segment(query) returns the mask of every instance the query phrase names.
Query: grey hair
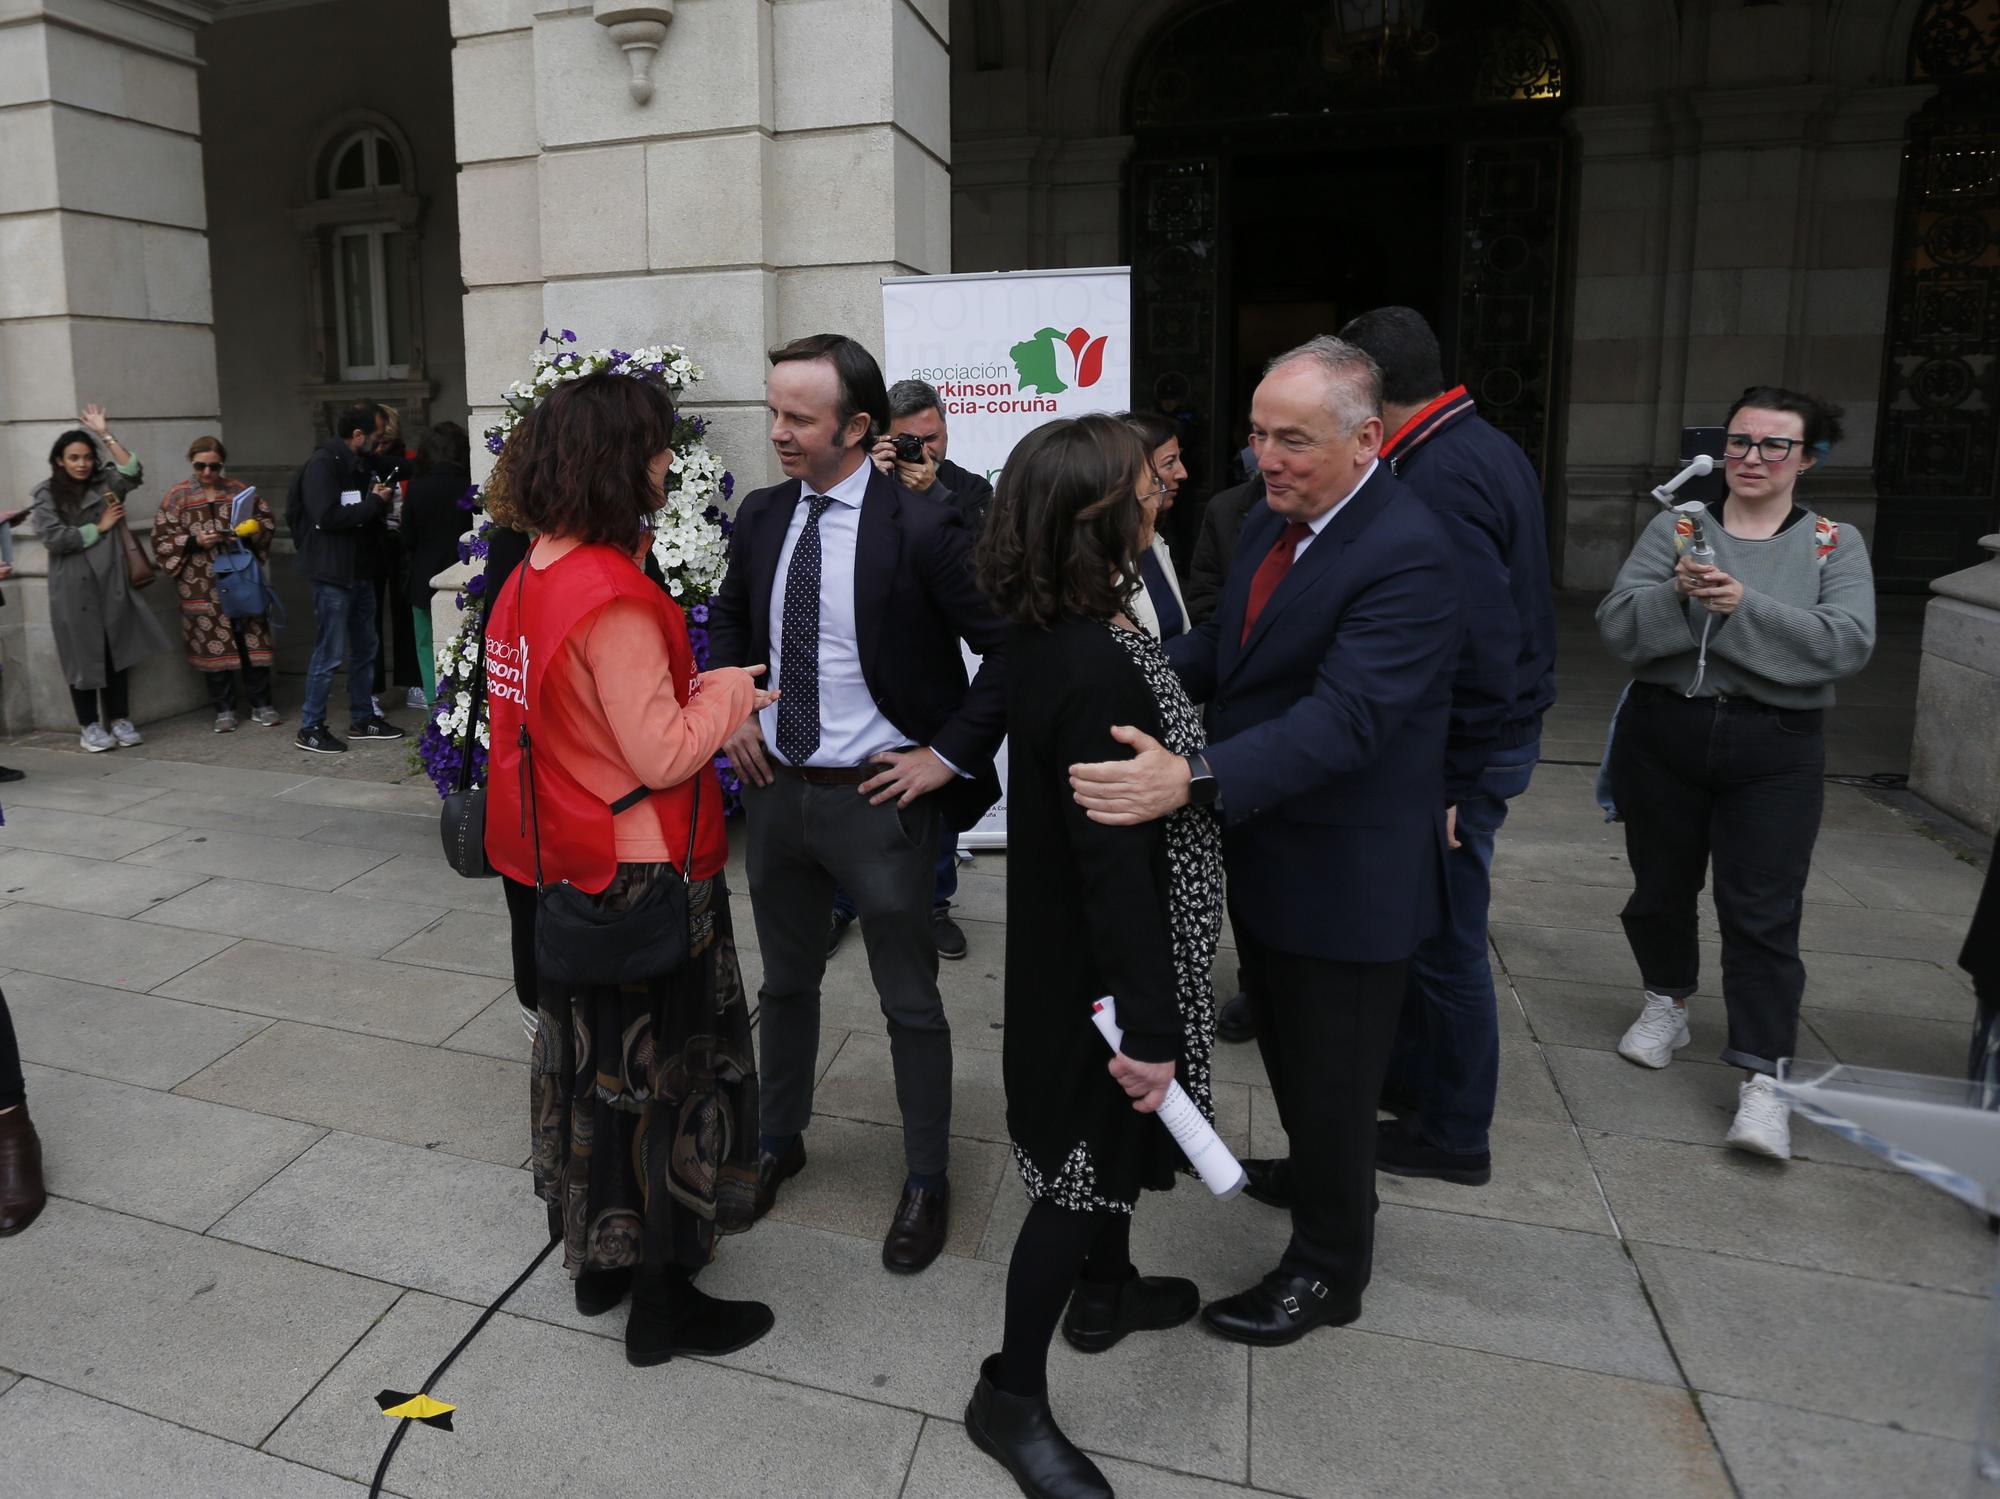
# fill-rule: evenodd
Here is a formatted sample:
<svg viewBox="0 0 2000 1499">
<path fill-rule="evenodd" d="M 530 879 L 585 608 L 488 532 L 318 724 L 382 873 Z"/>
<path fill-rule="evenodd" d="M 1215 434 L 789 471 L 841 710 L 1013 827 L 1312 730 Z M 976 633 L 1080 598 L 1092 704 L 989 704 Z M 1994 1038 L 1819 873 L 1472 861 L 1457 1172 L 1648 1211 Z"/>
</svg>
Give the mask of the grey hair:
<svg viewBox="0 0 2000 1499">
<path fill-rule="evenodd" d="M 891 420 L 904 419 L 929 410 L 936 410 L 943 414 L 941 398 L 933 386 L 921 380 L 907 379 L 892 384 L 887 392 Z"/>
<path fill-rule="evenodd" d="M 1306 362 L 1315 365 L 1329 381 L 1328 407 L 1339 424 L 1342 436 L 1354 434 L 1368 418 L 1382 416 L 1383 378 L 1379 364 L 1362 348 L 1332 335 L 1321 334 L 1271 360 L 1265 371 L 1266 376 L 1291 363 Z"/>
</svg>

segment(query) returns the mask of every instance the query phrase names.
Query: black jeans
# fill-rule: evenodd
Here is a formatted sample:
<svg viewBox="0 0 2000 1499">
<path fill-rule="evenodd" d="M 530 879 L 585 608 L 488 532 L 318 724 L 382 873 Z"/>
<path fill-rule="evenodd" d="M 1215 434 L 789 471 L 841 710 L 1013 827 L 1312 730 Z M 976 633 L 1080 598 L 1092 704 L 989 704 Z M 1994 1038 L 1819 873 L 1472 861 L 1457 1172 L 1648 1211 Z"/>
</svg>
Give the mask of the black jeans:
<svg viewBox="0 0 2000 1499">
<path fill-rule="evenodd" d="M 271 705 L 271 667 L 251 665 L 247 644 L 241 626 L 232 624 L 231 628 L 237 652 L 237 667 L 202 672 L 212 708 L 217 713 L 235 710 L 235 671 L 241 669 L 245 694 L 252 709 Z"/>
<path fill-rule="evenodd" d="M 1290 1274 L 1311 1275 L 1326 1284 L 1336 1304 L 1359 1300 L 1372 1275 L 1375 1187 L 1376 1107 L 1394 1043 L 1406 985 L 1408 962 L 1342 963 L 1282 952 L 1256 942 L 1241 919 L 1235 923 L 1258 1040 L 1290 1151 L 1294 1231 L 1278 1267 Z"/>
<path fill-rule="evenodd" d="M 539 1007 L 539 988 L 536 961 L 536 935 L 537 913 L 535 886 L 503 875 L 502 879 L 510 925 L 510 952 L 517 1000 L 524 1009 L 534 1013 Z"/>
<path fill-rule="evenodd" d="M 129 680 L 127 671 L 113 667 L 108 639 L 105 645 L 105 686 L 101 689 L 70 689 L 73 707 L 80 727 L 86 728 L 101 721 L 106 724 L 129 717 Z M 102 698 L 102 713 L 100 718 L 99 701 L 100 691 Z"/>
<path fill-rule="evenodd" d="M 21 1105 L 25 1097 L 25 1087 L 18 1044 L 3 991 L 0 991 L 0 1111 Z"/>
<path fill-rule="evenodd" d="M 1695 992 L 1699 975 L 1697 899 L 1711 863 L 1722 939 L 1722 977 L 1729 1032 L 1722 1060 L 1753 1071 L 1772 1073 L 1779 1058 L 1794 1055 L 1805 974 L 1798 950 L 1804 890 L 1823 808 L 1825 753 L 1821 710 L 1778 710 L 1753 702 L 1684 697 L 1673 689 L 1636 684 L 1618 718 L 1609 759 L 1613 795 L 1624 825 L 1635 889 L 1621 916 L 1646 989 L 1680 999 Z"/>
</svg>

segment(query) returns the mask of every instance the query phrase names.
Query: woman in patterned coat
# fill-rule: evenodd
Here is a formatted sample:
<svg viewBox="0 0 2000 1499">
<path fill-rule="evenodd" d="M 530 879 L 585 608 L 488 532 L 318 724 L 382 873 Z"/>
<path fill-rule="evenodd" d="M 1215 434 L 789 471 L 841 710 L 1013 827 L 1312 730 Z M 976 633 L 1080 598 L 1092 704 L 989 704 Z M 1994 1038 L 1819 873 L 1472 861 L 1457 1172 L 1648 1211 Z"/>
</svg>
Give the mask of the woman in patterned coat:
<svg viewBox="0 0 2000 1499">
<path fill-rule="evenodd" d="M 174 579 L 179 597 L 181 628 L 190 665 L 203 675 L 215 714 L 215 733 L 227 733 L 236 729 L 235 674 L 240 668 L 253 722 L 266 728 L 281 721 L 272 703 L 271 686 L 274 647 L 268 618 L 261 616 L 237 620 L 223 615 L 218 607 L 212 558 L 215 550 L 241 542 L 264 567 L 275 533 L 274 514 L 261 494 L 254 496 L 240 525 L 233 514 L 245 485 L 226 474 L 226 451 L 218 437 L 197 436 L 187 451 L 193 475 L 170 490 L 160 504 L 152 537 L 159 566 Z"/>
<path fill-rule="evenodd" d="M 1026 1493 L 1075 1499 L 1112 1493 L 1101 1473 L 1058 1429 L 1047 1406 L 1046 1357 L 1059 1318 L 1066 1341 L 1085 1354 L 1105 1351 L 1131 1332 L 1179 1326 L 1199 1310 L 1198 1288 L 1185 1279 L 1139 1276 L 1128 1254 L 1132 1215 L 1141 1190 L 1169 1188 L 1184 1161 L 1155 1113 L 1175 1078 L 1211 1117 L 1212 967 L 1219 931 L 1223 882 L 1220 823 L 1212 808 L 1188 806 L 1159 821 L 1125 828 L 1091 821 L 1070 793 L 1070 765 L 1127 757 L 1112 727 L 1132 724 L 1183 755 L 1205 748 L 1201 721 L 1155 638 L 1134 623 L 1146 500 L 1159 486 L 1141 439 L 1115 417 L 1096 415 L 1048 423 L 1022 440 L 1007 461 L 977 554 L 980 588 L 1014 622 L 1008 641 L 1009 881 L 1003 1072 L 1014 1157 L 1032 1203 L 1011 1255 L 1002 1350 L 984 1363 L 965 1421 L 972 1440 L 1007 1468 Z M 1092 1021 L 1093 1001 L 1113 997 L 1124 1043 L 1114 1056 Z"/>
</svg>

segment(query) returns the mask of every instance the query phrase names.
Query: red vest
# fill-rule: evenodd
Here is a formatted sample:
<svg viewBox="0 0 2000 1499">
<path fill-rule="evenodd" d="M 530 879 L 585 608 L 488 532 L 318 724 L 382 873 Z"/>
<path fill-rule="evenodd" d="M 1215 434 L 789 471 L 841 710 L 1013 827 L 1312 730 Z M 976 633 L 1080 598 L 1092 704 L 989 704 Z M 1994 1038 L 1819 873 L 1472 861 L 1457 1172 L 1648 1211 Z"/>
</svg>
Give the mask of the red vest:
<svg viewBox="0 0 2000 1499">
<path fill-rule="evenodd" d="M 546 672 L 576 627 L 614 599 L 629 599 L 650 610 L 658 620 L 678 702 L 685 708 L 697 674 L 681 609 L 626 556 L 605 545 L 581 545 L 539 573 L 524 559 L 493 601 L 487 623 L 486 676 L 491 742 L 487 786 L 486 849 L 493 868 L 522 883 L 535 884 L 535 839 L 527 798 L 521 733 L 524 721 L 533 740 L 534 791 L 539 815 L 541 867 L 544 882 L 566 881 L 591 894 L 607 887 L 618 864 L 610 806 L 575 780 L 563 765 L 578 754 L 574 728 L 585 711 L 560 670 L 553 678 Z M 710 878 L 721 871 L 728 857 L 720 787 L 712 765 L 704 765 L 692 879 Z M 686 847 L 695 780 L 648 797 L 677 866 Z"/>
</svg>

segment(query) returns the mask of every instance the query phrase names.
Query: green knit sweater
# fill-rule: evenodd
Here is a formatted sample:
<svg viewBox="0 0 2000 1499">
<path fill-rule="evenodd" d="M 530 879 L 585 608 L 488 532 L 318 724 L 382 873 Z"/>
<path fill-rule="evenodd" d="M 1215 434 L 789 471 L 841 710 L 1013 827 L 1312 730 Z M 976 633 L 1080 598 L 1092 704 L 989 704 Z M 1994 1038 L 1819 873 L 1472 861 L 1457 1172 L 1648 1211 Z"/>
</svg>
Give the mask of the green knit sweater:
<svg viewBox="0 0 2000 1499">
<path fill-rule="evenodd" d="M 1686 690 L 1695 681 L 1703 624 L 1709 621 L 1707 667 L 1697 695 L 1747 697 L 1779 708 L 1819 708 L 1834 702 L 1834 683 L 1858 672 L 1872 655 L 1876 625 L 1874 584 L 1865 546 L 1852 527 L 1835 528 L 1823 559 L 1817 553 L 1828 540 L 1819 516 L 1809 514 L 1768 540 L 1748 540 L 1729 535 L 1716 515 L 1706 515 L 1701 525 L 1719 568 L 1745 585 L 1742 602 L 1731 615 L 1713 615 L 1698 601 L 1679 598 L 1671 581 L 1678 553 L 1673 514 L 1661 513 L 1648 525 L 1595 614 L 1604 643 L 1642 681 Z"/>
</svg>

